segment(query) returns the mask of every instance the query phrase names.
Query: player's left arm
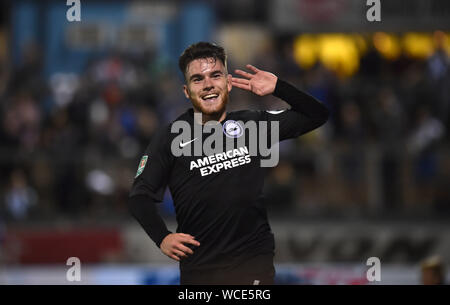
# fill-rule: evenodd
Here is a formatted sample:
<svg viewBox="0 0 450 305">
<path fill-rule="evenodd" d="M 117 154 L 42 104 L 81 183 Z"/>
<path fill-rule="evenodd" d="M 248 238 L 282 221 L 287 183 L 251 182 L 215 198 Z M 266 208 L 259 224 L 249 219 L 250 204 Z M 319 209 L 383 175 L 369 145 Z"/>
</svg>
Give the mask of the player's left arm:
<svg viewBox="0 0 450 305">
<path fill-rule="evenodd" d="M 278 114 L 270 114 L 270 120 L 275 119 L 286 126 L 280 126 L 284 134 L 279 139 L 296 137 L 307 132 L 317 128 L 324 124 L 328 119 L 329 115 L 329 111 L 325 105 L 310 95 L 300 90 L 288 83 L 280 79 L 272 73 L 261 70 L 251 65 L 245 65 L 252 73 L 246 72 L 242 70 L 235 70 L 235 73 L 245 77 L 243 78 L 232 77 L 231 80 L 233 86 L 252 92 L 260 96 L 263 96 L 271 94 L 284 100 L 291 106 L 291 110 Z"/>
</svg>

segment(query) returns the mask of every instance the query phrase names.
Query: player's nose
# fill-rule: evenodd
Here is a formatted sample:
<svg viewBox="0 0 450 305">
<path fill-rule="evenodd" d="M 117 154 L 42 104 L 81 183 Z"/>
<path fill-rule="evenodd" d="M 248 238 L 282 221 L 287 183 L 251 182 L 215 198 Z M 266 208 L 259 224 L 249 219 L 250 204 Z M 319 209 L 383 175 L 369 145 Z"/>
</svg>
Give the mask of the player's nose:
<svg viewBox="0 0 450 305">
<path fill-rule="evenodd" d="M 206 77 L 208 78 L 205 78 L 203 85 L 203 89 L 204 91 L 208 91 L 214 88 L 214 85 L 210 78 Z"/>
</svg>

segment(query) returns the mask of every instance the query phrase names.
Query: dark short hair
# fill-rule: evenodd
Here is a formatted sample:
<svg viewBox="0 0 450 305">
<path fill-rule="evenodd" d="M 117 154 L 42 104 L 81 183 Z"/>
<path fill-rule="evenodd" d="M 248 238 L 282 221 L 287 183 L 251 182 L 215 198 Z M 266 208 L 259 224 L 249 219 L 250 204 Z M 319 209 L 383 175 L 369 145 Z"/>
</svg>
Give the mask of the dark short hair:
<svg viewBox="0 0 450 305">
<path fill-rule="evenodd" d="M 215 60 L 219 59 L 223 64 L 226 68 L 226 56 L 225 52 L 223 48 L 213 43 L 205 42 L 198 42 L 191 45 L 184 50 L 179 59 L 179 67 L 184 77 L 189 63 L 194 60 L 202 58 L 214 58 Z"/>
</svg>

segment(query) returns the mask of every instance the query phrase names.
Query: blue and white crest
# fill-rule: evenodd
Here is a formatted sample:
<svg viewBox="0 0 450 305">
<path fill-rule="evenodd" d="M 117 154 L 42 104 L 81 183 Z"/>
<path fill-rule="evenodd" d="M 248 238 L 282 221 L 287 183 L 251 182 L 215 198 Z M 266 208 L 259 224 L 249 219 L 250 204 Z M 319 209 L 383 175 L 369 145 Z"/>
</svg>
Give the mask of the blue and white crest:
<svg viewBox="0 0 450 305">
<path fill-rule="evenodd" d="M 227 120 L 223 125 L 223 131 L 226 136 L 232 138 L 237 138 L 243 135 L 244 129 L 241 123 L 238 122 L 233 120 Z"/>
</svg>

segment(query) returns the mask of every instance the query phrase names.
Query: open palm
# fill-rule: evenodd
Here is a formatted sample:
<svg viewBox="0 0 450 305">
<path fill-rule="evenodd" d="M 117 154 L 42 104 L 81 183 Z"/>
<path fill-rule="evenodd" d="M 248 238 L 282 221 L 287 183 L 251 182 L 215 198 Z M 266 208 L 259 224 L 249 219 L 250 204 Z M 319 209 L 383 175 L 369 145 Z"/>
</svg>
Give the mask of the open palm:
<svg viewBox="0 0 450 305">
<path fill-rule="evenodd" d="M 260 96 L 271 94 L 274 92 L 277 80 L 277 76 L 272 73 L 265 71 L 260 70 L 249 64 L 245 66 L 255 74 L 246 72 L 238 69 L 234 72 L 244 77 L 245 78 L 240 78 L 232 77 L 232 85 L 239 88 L 250 91 Z"/>
</svg>

